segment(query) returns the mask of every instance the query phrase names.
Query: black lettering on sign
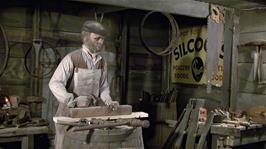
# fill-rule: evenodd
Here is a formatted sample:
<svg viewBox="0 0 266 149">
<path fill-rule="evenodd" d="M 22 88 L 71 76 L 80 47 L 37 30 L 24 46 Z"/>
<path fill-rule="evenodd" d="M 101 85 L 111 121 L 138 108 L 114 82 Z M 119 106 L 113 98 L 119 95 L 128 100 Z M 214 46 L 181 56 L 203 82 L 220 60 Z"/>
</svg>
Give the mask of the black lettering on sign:
<svg viewBox="0 0 266 149">
<path fill-rule="evenodd" d="M 204 42 L 204 49 L 206 53 L 207 51 L 207 38 Z"/>
<path fill-rule="evenodd" d="M 202 59 L 199 57 L 195 57 L 192 62 L 191 67 L 192 75 L 195 81 L 198 82 L 200 81 L 203 75 L 204 71 L 204 65 Z"/>
<path fill-rule="evenodd" d="M 191 43 L 195 42 L 194 41 L 194 39 L 190 39 L 188 42 L 187 47 L 188 50 L 191 54 L 194 50 L 194 48 L 191 48 Z"/>
<path fill-rule="evenodd" d="M 195 41 L 195 42 L 194 46 L 196 51 L 198 52 L 201 51 L 201 50 L 203 46 L 203 39 L 201 37 L 197 37 Z"/>
<path fill-rule="evenodd" d="M 178 60 L 179 58 L 179 54 L 177 46 L 173 51 L 174 57 L 175 55 L 175 60 Z"/>
<path fill-rule="evenodd" d="M 197 52 L 199 52 L 204 48 L 205 51 L 207 51 L 206 46 L 207 40 L 202 40 L 204 39 L 200 37 L 196 37 L 196 39 L 193 38 L 189 39 L 188 39 L 187 43 L 185 42 L 183 42 L 176 47 L 173 51 L 174 57 L 176 61 L 180 58 L 181 58 L 186 55 L 190 53 Z"/>
<path fill-rule="evenodd" d="M 188 52 L 185 47 L 185 43 L 182 43 L 182 47 L 183 53 L 184 56 L 188 54 Z"/>
<path fill-rule="evenodd" d="M 184 73 L 175 73 L 175 78 L 178 79 L 188 79 L 189 78 L 188 74 Z"/>
<path fill-rule="evenodd" d="M 181 43 L 183 44 L 179 45 L 179 49 L 180 57 L 182 57 L 182 45 L 185 43 Z"/>
</svg>

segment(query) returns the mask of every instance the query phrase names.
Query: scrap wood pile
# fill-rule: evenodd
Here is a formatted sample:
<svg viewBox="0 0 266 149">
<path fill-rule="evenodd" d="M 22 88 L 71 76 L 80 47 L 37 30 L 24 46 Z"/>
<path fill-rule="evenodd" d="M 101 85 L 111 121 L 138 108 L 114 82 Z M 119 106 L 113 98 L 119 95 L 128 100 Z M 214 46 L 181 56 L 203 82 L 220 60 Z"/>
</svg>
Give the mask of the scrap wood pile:
<svg viewBox="0 0 266 149">
<path fill-rule="evenodd" d="M 231 128 L 242 129 L 240 130 L 247 129 L 260 128 L 265 126 L 266 122 L 266 107 L 264 106 L 252 107 L 246 111 L 237 113 L 235 112 L 230 112 L 226 110 L 222 110 L 221 108 L 217 108 L 212 111 L 207 111 L 204 107 L 205 103 L 205 99 L 194 99 L 192 97 L 181 115 L 178 120 L 174 129 L 168 137 L 164 144 L 162 148 L 165 149 L 173 147 L 178 148 L 184 147 L 184 141 L 185 143 L 185 148 L 197 147 L 197 149 L 203 149 L 206 141 L 207 136 L 210 132 L 212 126 L 217 126 Z M 197 136 L 200 139 L 196 139 Z M 186 137 L 184 137 L 186 133 Z"/>
<path fill-rule="evenodd" d="M 241 126 L 248 127 L 254 126 L 259 124 L 264 125 L 266 124 L 266 107 L 264 106 L 256 106 L 258 107 L 253 107 L 245 111 L 239 112 L 229 112 L 218 108 L 214 110 L 214 111 L 216 115 L 214 119 L 214 123 L 221 123 L 221 125 L 223 125 L 227 127 L 237 127 Z"/>
<path fill-rule="evenodd" d="M 33 97 L 29 97 L 24 101 L 19 98 L 20 97 L 8 96 L 1 96 L 0 101 L 0 129 L 4 128 L 15 127 L 22 127 L 37 126 L 41 126 L 48 125 L 48 122 L 40 117 L 41 116 L 37 114 L 31 109 L 37 106 L 32 107 L 34 106 L 31 105 L 38 105 L 35 103 L 38 103 L 40 99 L 39 98 L 35 98 L 37 102 L 32 102 L 34 98 Z"/>
</svg>

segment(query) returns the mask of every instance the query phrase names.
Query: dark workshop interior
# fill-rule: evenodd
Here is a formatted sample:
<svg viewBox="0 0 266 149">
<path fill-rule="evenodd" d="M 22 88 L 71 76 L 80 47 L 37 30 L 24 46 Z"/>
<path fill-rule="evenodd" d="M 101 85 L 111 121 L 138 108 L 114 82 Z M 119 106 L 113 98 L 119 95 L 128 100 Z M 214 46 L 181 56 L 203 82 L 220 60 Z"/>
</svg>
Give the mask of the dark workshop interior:
<svg viewBox="0 0 266 149">
<path fill-rule="evenodd" d="M 0 149 L 187 149 L 266 149 L 266 1 L 262 0 L 53 0 L 26 1 L 10 0 L 1 2 L 0 9 Z"/>
</svg>

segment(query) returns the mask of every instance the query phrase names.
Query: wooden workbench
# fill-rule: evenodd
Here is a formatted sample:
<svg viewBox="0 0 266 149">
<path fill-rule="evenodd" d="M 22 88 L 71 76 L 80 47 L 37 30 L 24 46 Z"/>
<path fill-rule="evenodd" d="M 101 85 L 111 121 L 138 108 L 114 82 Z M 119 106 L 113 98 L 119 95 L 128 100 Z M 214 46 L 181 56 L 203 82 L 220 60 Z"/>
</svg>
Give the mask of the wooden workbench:
<svg viewBox="0 0 266 149">
<path fill-rule="evenodd" d="M 124 119 L 141 118 L 146 118 L 148 117 L 148 113 L 142 112 L 133 112 L 129 115 L 123 115 L 107 116 L 103 116 L 87 117 L 83 117 L 82 119 L 90 120 L 93 119 L 111 120 L 118 119 Z M 58 121 L 71 122 L 76 122 L 80 121 L 81 118 L 75 118 L 60 116 L 56 116 L 58 117 L 53 117 L 53 121 L 56 123 L 58 123 Z"/>
<path fill-rule="evenodd" d="M 215 125 L 211 126 L 212 144 L 212 149 L 229 149 L 237 146 L 253 144 L 254 143 L 265 143 L 266 141 L 266 127 L 262 125 L 258 124 L 254 124 L 249 127 L 241 126 L 233 127 L 229 127 L 225 125 L 221 124 L 217 124 L 219 125 Z"/>
<path fill-rule="evenodd" d="M 40 127 L 29 127 L 19 128 L 15 127 L 0 129 L 0 143 L 6 143 L 10 142 L 21 141 L 21 149 L 33 149 L 34 147 L 34 135 L 41 134 L 47 134 L 48 132 L 48 126 L 42 126 Z"/>
</svg>

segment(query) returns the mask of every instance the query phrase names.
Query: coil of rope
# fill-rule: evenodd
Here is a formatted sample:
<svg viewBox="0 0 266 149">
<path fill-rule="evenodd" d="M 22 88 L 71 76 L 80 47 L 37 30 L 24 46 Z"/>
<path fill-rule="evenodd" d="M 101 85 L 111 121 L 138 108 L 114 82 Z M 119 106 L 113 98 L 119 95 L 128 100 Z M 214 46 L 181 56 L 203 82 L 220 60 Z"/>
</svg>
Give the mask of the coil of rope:
<svg viewBox="0 0 266 149">
<path fill-rule="evenodd" d="M 5 57 L 3 65 L 1 69 L 0 70 L 0 77 L 1 77 L 6 69 L 9 57 L 10 49 L 9 50 L 9 45 L 7 36 L 5 32 L 4 26 L 1 24 L 0 25 L 0 31 L 2 34 L 3 40 L 4 38 L 5 53 Z"/>
<path fill-rule="evenodd" d="M 30 70 L 27 65 L 27 57 L 28 57 L 31 50 L 34 50 L 34 46 L 31 46 L 26 52 L 24 58 L 24 66 L 25 70 L 29 73 L 30 76 L 35 78 L 42 79 L 48 78 L 52 72 L 56 69 L 57 65 L 60 63 L 61 59 L 61 58 L 60 54 L 56 48 L 50 48 L 51 49 L 53 50 L 55 57 L 56 61 L 54 62 L 49 63 L 48 66 L 53 65 L 51 69 L 47 72 L 41 75 L 43 76 L 40 76 L 40 74 L 35 73 L 31 71 Z M 40 63 L 40 60 L 41 52 L 45 50 L 44 46 L 42 45 L 41 49 L 40 47 L 40 52 L 39 56 L 38 58 Z M 50 46 L 48 47 L 53 47 L 47 42 L 43 41 L 42 42 L 47 44 L 48 45 Z M 35 58 L 37 58 L 36 56 L 35 54 Z M 49 49 L 49 48 L 45 48 L 48 49 Z"/>
<path fill-rule="evenodd" d="M 146 14 L 141 21 L 141 23 L 139 29 L 141 43 L 142 43 L 146 50 L 153 54 L 160 56 L 166 56 L 170 54 L 171 54 L 174 49 L 174 48 L 178 46 L 178 39 L 180 35 L 180 33 L 178 25 L 176 21 L 173 16 L 168 13 L 153 11 L 151 11 Z M 172 33 L 171 34 L 171 39 L 169 44 L 167 48 L 160 52 L 157 52 L 150 48 L 145 41 L 143 35 L 144 37 L 144 26 L 145 22 L 149 16 L 153 14 L 154 13 L 160 13 L 166 17 L 169 21 L 171 26 Z"/>
</svg>

